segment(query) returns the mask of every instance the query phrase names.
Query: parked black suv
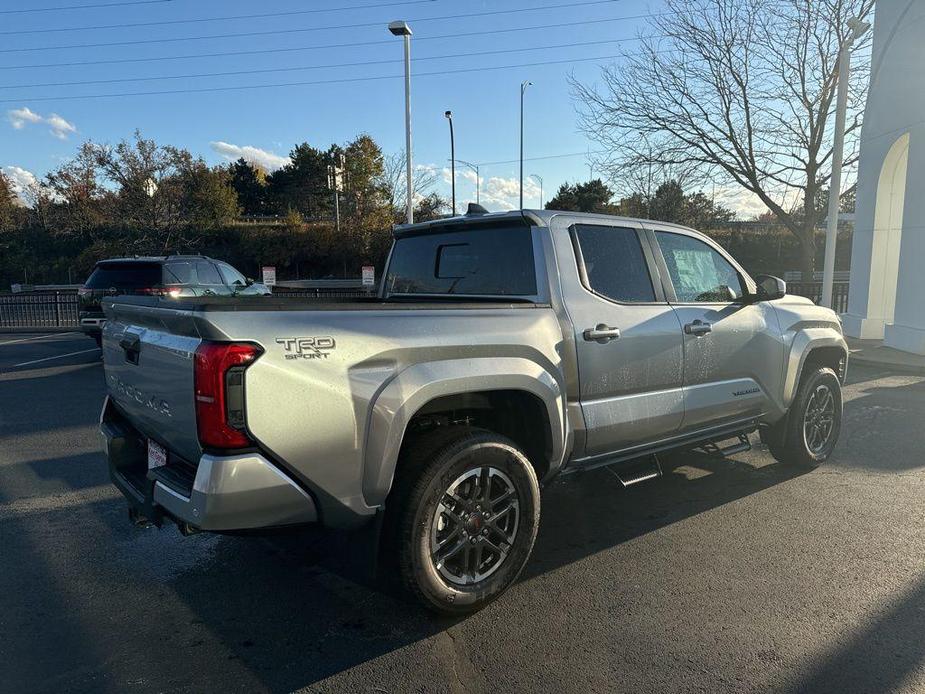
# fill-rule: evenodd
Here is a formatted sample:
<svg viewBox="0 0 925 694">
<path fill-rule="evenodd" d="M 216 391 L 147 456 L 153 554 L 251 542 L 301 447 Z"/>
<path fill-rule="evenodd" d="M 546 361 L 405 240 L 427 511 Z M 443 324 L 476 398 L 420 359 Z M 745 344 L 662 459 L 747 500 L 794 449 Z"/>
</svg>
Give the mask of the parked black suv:
<svg viewBox="0 0 925 694">
<path fill-rule="evenodd" d="M 102 325 L 105 319 L 100 302 L 103 297 L 128 294 L 172 297 L 254 295 L 267 295 L 271 293 L 267 287 L 246 278 L 229 264 L 199 255 L 174 255 L 158 257 L 142 257 L 111 259 L 98 262 L 90 276 L 79 290 L 79 322 L 80 330 L 100 343 Z"/>
</svg>

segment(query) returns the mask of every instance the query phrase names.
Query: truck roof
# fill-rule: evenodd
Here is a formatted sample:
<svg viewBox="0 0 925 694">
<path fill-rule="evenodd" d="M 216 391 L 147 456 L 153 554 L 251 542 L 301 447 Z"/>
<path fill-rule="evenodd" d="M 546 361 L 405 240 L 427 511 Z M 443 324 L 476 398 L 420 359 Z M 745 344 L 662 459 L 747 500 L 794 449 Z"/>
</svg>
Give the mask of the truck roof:
<svg viewBox="0 0 925 694">
<path fill-rule="evenodd" d="M 416 232 L 461 224 L 495 224 L 510 221 L 520 223 L 525 222 L 547 227 L 554 217 L 561 215 L 590 220 L 608 220 L 611 224 L 615 221 L 634 226 L 646 223 L 668 228 L 682 229 L 689 232 L 701 233 L 679 224 L 655 220 L 626 217 L 606 214 L 542 209 L 526 209 L 509 211 L 459 215 L 420 223 L 396 225 L 392 233 L 397 237 Z"/>
</svg>

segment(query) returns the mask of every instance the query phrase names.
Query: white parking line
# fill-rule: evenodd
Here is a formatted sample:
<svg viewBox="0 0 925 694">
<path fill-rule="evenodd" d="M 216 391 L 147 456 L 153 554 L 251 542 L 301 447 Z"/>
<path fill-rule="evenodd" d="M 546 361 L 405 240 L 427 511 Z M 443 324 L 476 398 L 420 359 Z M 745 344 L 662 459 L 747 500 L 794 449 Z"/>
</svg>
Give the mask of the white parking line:
<svg viewBox="0 0 925 694">
<path fill-rule="evenodd" d="M 98 351 L 100 349 L 95 347 L 93 348 L 69 353 L 25 362 L 13 365 L 13 368 L 15 368 L 35 364 L 48 361 L 86 353 Z"/>
<path fill-rule="evenodd" d="M 0 346 L 42 339 L 52 337 L 56 337 L 68 335 L 76 335 L 81 333 L 74 331 L 68 331 L 70 332 L 55 333 L 30 337 L 29 338 L 25 338 L 0 342 Z"/>
</svg>

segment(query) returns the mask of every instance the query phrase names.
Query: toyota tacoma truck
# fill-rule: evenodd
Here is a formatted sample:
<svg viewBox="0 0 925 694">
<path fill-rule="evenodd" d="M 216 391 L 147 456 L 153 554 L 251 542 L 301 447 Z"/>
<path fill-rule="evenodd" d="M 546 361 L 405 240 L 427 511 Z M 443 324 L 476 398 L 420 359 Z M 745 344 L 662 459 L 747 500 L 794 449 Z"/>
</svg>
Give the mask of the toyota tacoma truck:
<svg viewBox="0 0 925 694">
<path fill-rule="evenodd" d="M 540 520 L 541 487 L 555 477 L 608 464 L 626 486 L 659 476 L 658 453 L 674 449 L 704 449 L 720 455 L 743 450 L 756 430 L 780 463 L 813 467 L 828 459 L 839 438 L 847 349 L 836 313 L 787 293 L 784 282 L 769 275 L 753 278 L 715 242 L 694 230 L 664 223 L 573 212 L 533 211 L 489 213 L 474 207 L 464 216 L 398 227 L 377 297 L 324 301 L 278 298 L 203 298 L 119 297 L 104 301 L 103 352 L 108 393 L 99 423 L 112 480 L 128 500 L 132 519 L 145 525 L 173 521 L 182 531 L 251 532 L 302 524 L 348 529 L 370 523 L 403 585 L 429 608 L 452 614 L 478 609 L 513 583 L 530 555 Z"/>
</svg>

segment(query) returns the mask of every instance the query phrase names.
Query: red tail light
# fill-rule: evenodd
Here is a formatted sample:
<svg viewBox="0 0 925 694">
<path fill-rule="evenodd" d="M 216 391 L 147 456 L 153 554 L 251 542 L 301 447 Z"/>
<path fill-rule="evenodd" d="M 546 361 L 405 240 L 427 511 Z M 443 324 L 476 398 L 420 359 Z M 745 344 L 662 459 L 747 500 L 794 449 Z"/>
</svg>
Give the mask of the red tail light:
<svg viewBox="0 0 925 694">
<path fill-rule="evenodd" d="M 252 443 L 246 432 L 243 401 L 244 375 L 246 368 L 258 358 L 262 351 L 258 346 L 247 343 L 224 343 L 202 342 L 195 352 L 194 380 L 198 437 L 204 447 L 223 449 L 248 448 Z"/>
<path fill-rule="evenodd" d="M 156 296 L 174 298 L 178 297 L 180 294 L 180 288 L 167 286 L 168 287 L 159 287 L 139 288 L 134 290 L 136 294 L 143 295 Z"/>
</svg>

